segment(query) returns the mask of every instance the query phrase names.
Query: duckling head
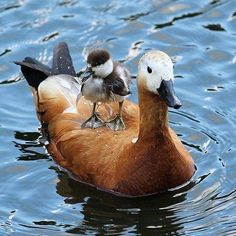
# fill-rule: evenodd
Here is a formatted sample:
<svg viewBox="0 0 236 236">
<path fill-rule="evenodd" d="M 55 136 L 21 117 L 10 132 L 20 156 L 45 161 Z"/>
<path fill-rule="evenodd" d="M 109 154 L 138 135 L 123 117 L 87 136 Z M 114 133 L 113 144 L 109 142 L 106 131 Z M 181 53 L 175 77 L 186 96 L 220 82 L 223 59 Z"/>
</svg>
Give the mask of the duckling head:
<svg viewBox="0 0 236 236">
<path fill-rule="evenodd" d="M 171 58 L 165 53 L 161 51 L 155 51 L 157 50 L 148 52 L 142 56 L 139 62 L 138 71 L 138 75 L 137 79 L 138 85 L 143 87 L 150 92 L 160 96 L 165 102 L 168 106 L 177 109 L 181 107 L 182 105 L 175 93 L 173 85 L 174 76 L 173 71 L 173 64 Z"/>
<path fill-rule="evenodd" d="M 110 56 L 109 52 L 104 49 L 96 49 L 89 53 L 89 54 L 87 58 L 87 68 L 85 73 L 87 73 L 87 77 L 93 75 L 97 76 L 95 77 L 105 78 L 112 73 L 113 69 L 113 62 Z"/>
</svg>

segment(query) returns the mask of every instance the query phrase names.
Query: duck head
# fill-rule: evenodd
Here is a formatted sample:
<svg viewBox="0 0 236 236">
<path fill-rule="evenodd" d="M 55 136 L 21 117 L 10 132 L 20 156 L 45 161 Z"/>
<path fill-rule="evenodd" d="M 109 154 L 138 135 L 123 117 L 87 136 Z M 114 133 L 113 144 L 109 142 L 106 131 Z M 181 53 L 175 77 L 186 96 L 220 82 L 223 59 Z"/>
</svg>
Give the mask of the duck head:
<svg viewBox="0 0 236 236">
<path fill-rule="evenodd" d="M 87 67 L 84 73 L 84 76 L 83 76 L 85 79 L 90 77 L 91 75 L 95 75 L 96 77 L 105 78 L 112 73 L 113 69 L 113 62 L 111 58 L 109 52 L 104 49 L 96 49 L 89 53 L 89 54 L 87 58 Z"/>
<path fill-rule="evenodd" d="M 150 92 L 159 96 L 163 99 L 168 106 L 177 109 L 181 107 L 182 105 L 175 93 L 173 85 L 174 76 L 173 71 L 173 64 L 171 58 L 165 53 L 161 51 L 150 51 L 142 56 L 139 62 L 138 71 L 138 75 L 137 79 L 138 85 L 143 87 Z"/>
</svg>

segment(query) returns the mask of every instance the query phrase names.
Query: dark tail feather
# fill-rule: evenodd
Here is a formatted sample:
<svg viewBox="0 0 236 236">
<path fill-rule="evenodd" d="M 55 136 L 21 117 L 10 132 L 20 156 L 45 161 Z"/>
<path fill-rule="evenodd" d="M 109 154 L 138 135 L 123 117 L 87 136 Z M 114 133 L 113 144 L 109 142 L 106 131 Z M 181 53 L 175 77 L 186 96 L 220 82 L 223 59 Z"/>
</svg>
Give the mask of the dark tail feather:
<svg viewBox="0 0 236 236">
<path fill-rule="evenodd" d="M 53 60 L 52 71 L 52 75 L 65 74 L 67 74 L 72 76 L 76 76 L 76 74 L 70 54 L 67 44 L 65 42 L 61 42 L 54 48 L 53 55 Z"/>
<path fill-rule="evenodd" d="M 76 76 L 76 72 L 75 72 L 73 64 L 69 51 L 67 44 L 65 42 L 61 42 L 54 48 L 53 55 L 53 62 L 52 69 L 36 60 L 36 59 L 30 57 L 26 57 L 22 62 L 15 61 L 14 63 L 21 66 L 21 70 L 29 85 L 37 89 L 38 89 L 39 84 L 49 76 L 51 75 L 66 74 L 73 76 Z"/>
<path fill-rule="evenodd" d="M 26 57 L 24 60 L 24 62 L 26 62 L 37 65 L 37 68 L 49 76 L 51 73 L 51 68 L 50 68 L 42 63 L 35 59 L 30 57 Z"/>
<path fill-rule="evenodd" d="M 29 85 L 37 89 L 40 83 L 44 80 L 50 75 L 51 75 L 51 69 L 45 65 L 34 59 L 30 57 L 26 57 L 22 62 L 19 62 L 15 61 L 14 63 L 21 66 L 21 70 Z"/>
</svg>

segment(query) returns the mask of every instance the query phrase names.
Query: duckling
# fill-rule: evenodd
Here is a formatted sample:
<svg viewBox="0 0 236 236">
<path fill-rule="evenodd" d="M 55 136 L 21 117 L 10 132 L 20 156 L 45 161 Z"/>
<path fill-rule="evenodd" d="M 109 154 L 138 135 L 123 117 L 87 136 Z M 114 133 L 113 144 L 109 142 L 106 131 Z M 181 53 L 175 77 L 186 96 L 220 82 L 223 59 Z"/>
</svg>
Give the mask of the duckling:
<svg viewBox="0 0 236 236">
<path fill-rule="evenodd" d="M 109 52 L 103 49 L 95 49 L 88 55 L 87 60 L 87 68 L 85 72 L 83 77 L 82 94 L 85 98 L 93 103 L 93 108 L 91 117 L 83 123 L 82 127 L 92 128 L 96 128 L 104 125 L 104 123 L 101 119 L 96 111 L 96 104 L 99 102 L 109 102 L 118 101 L 119 105 L 119 109 L 118 113 L 115 118 L 105 123 L 110 128 L 115 131 L 124 129 L 125 127 L 121 112 L 124 99 L 130 94 L 129 87 L 131 80 L 130 74 L 128 70 L 118 62 L 112 60 Z"/>
</svg>

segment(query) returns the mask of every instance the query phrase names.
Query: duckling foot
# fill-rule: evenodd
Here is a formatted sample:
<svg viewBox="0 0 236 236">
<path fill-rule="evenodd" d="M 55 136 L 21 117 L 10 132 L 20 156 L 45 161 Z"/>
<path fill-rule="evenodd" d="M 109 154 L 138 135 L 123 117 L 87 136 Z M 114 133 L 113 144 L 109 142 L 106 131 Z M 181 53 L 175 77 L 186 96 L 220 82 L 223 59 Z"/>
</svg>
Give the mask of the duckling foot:
<svg viewBox="0 0 236 236">
<path fill-rule="evenodd" d="M 116 118 L 115 118 L 112 120 L 108 122 L 106 122 L 106 126 L 113 130 L 114 131 L 124 130 L 126 127 L 124 122 L 121 116 L 119 115 L 117 115 Z"/>
<path fill-rule="evenodd" d="M 81 125 L 81 128 L 90 128 L 95 129 L 99 127 L 104 126 L 105 124 L 99 117 L 97 113 L 94 113 L 92 116 Z"/>
</svg>

